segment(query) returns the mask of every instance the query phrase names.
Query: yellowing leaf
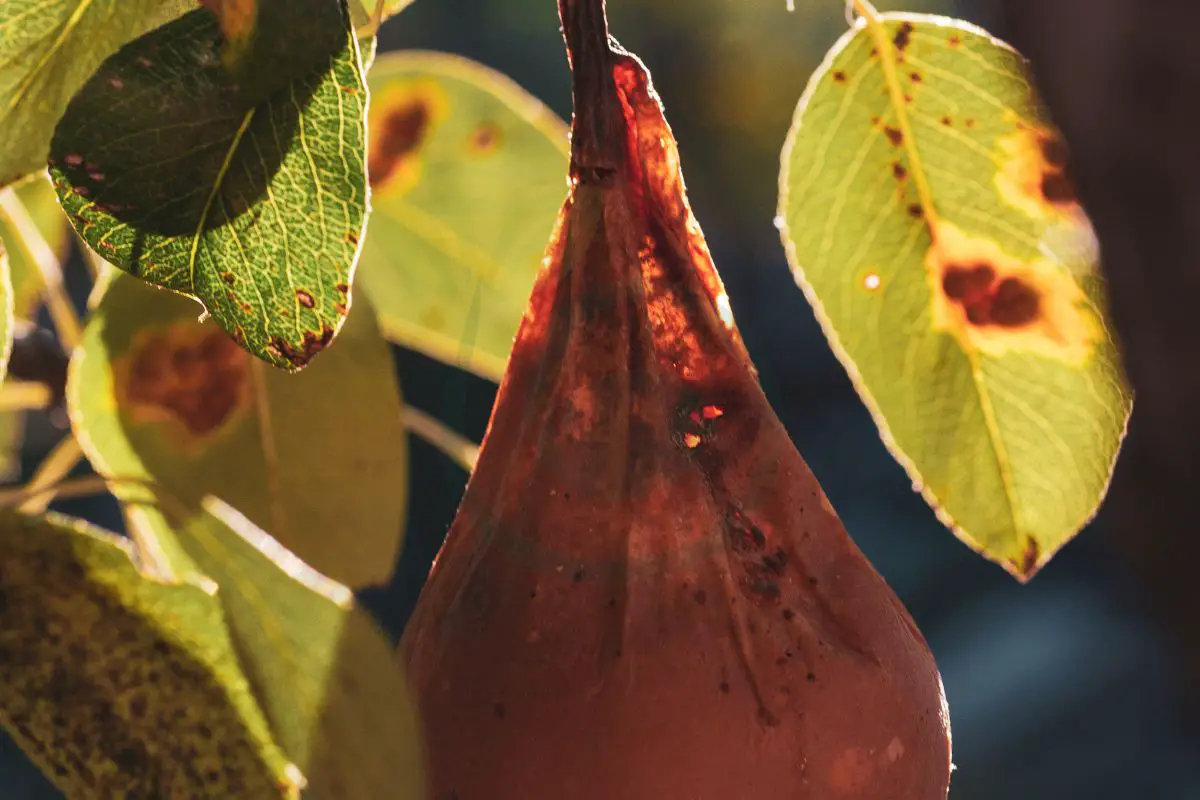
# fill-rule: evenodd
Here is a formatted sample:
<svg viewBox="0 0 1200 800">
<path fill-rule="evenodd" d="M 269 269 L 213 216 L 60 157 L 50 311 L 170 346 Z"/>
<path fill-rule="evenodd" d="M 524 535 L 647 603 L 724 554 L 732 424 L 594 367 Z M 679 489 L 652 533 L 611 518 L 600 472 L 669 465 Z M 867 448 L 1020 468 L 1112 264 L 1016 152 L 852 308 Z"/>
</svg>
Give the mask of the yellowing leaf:
<svg viewBox="0 0 1200 800">
<path fill-rule="evenodd" d="M 0 150 L 0 187 L 45 167 L 51 135 L 69 100 L 104 60 L 125 43 L 194 7 L 194 0 L 3 0 L 0 4 L 0 129 L 4 135 Z"/>
<path fill-rule="evenodd" d="M 424 781 L 419 734 L 402 670 L 388 641 L 366 613 L 356 606 L 350 589 L 315 572 L 229 505 L 211 495 L 200 500 L 204 513 L 171 531 L 205 574 L 214 579 L 248 677 L 284 752 L 298 765 L 307 782 L 306 794 L 316 798 L 417 800 L 423 796 Z M 169 524 L 158 509 L 143 506 L 140 510 L 158 526 Z M 352 536 L 354 530 L 343 527 L 330 534 Z"/>
<path fill-rule="evenodd" d="M 1105 321 L 1105 302 L 1090 226 L 1072 191 L 1066 146 L 1038 102 L 1024 62 L 1012 49 L 973 26 L 939 17 L 895 13 L 872 25 L 861 19 L 834 47 L 802 98 L 783 154 L 779 223 L 794 271 L 833 346 L 876 419 L 886 443 L 942 519 L 963 540 L 1022 579 L 1028 579 L 1093 516 L 1106 491 L 1132 402 Z"/>
<path fill-rule="evenodd" d="M 235 346 L 216 324 L 197 322 L 200 309 L 195 303 L 117 272 L 94 306 L 81 346 L 73 355 L 66 391 L 72 426 L 94 468 L 108 477 L 154 480 L 200 517 L 199 499 L 208 493 L 220 496 L 322 573 L 353 588 L 384 582 L 389 577 L 402 540 L 407 486 L 407 455 L 401 403 L 389 347 L 379 334 L 369 303 L 357 303 L 343 334 L 327 354 L 302 373 L 292 375 L 267 368 Z M 124 500 L 147 499 L 135 489 L 117 489 Z"/>
<path fill-rule="evenodd" d="M 298 777 L 275 744 L 243 673 L 210 582 L 162 583 L 141 575 L 135 565 L 136 553 L 125 540 L 65 517 L 34 518 L 0 511 L 0 723 L 67 796 L 92 798 L 138 797 L 241 798 L 296 797 Z"/>
<path fill-rule="evenodd" d="M 567 129 L 544 106 L 502 76 L 477 64 L 444 54 L 406 52 L 382 55 L 370 72 L 369 170 L 372 186 L 372 214 L 360 264 L 359 284 L 373 299 L 385 334 L 393 341 L 499 381 L 544 252 L 545 243 L 565 195 Z"/>
</svg>

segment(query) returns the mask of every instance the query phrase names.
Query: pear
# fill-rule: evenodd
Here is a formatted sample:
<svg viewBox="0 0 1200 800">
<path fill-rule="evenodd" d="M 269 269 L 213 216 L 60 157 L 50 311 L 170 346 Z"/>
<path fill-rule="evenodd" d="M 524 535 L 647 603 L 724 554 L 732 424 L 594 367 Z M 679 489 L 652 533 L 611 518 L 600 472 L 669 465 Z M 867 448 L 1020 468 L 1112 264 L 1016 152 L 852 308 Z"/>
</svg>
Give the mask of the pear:
<svg viewBox="0 0 1200 800">
<path fill-rule="evenodd" d="M 949 722 L 940 677 L 925 641 L 899 600 L 858 550 L 763 395 L 706 244 L 686 199 L 676 145 L 644 66 L 609 39 L 600 0 L 560 0 L 575 89 L 570 189 L 513 348 L 476 468 L 404 636 L 401 649 L 420 711 L 433 800 L 938 800 L 947 796 L 950 768 Z"/>
</svg>

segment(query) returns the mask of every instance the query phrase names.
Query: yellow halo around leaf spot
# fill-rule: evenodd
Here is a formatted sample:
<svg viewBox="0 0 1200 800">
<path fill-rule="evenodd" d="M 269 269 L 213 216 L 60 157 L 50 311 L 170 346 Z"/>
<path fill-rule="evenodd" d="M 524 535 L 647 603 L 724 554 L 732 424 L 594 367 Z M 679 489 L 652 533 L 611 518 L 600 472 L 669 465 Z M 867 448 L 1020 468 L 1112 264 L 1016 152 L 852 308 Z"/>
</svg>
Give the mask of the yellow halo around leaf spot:
<svg viewBox="0 0 1200 800">
<path fill-rule="evenodd" d="M 1005 252 L 995 240 L 971 235 L 949 222 L 937 221 L 934 228 L 935 234 L 925 259 L 932 299 L 932 327 L 954 334 L 964 346 L 996 357 L 1014 351 L 1039 355 L 1077 366 L 1084 364 L 1091 355 L 1094 346 L 1104 335 L 1103 326 L 1078 283 L 1064 266 L 1044 257 L 1024 261 Z M 998 287 L 1006 282 L 1019 287 L 1032 307 L 1029 320 L 1020 324 L 975 324 L 968 317 L 966 305 L 949 298 L 945 287 L 948 274 L 954 269 L 979 269 L 985 267 L 992 271 L 991 286 Z"/>
<path fill-rule="evenodd" d="M 394 196 L 404 194 L 418 183 L 421 165 L 420 151 L 431 133 L 449 114 L 449 100 L 444 90 L 434 79 L 419 77 L 412 80 L 393 84 L 372 96 L 368 118 L 368 169 L 373 193 Z"/>
</svg>

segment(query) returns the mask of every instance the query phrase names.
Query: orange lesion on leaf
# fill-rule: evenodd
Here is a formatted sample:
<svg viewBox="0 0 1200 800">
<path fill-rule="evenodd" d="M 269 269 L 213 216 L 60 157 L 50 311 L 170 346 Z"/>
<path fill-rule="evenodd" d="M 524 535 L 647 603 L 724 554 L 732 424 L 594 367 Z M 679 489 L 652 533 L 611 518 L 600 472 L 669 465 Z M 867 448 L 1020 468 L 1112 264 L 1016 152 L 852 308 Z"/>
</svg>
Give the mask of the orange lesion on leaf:
<svg viewBox="0 0 1200 800">
<path fill-rule="evenodd" d="M 411 190 L 418 182 L 420 171 L 420 151 L 432 130 L 446 118 L 450 103 L 443 89 L 432 80 L 418 78 L 394 84 L 373 95 L 368 116 L 368 172 L 373 190 L 377 195 L 399 195 Z"/>
<path fill-rule="evenodd" d="M 1068 269 L 1044 256 L 1025 261 L 1004 252 L 994 240 L 972 236 L 946 221 L 937 221 L 932 245 L 924 258 L 932 294 L 932 323 L 935 330 L 953 333 L 965 346 L 990 355 L 1018 352 L 1032 353 L 1078 365 L 1086 361 L 1104 331 L 1084 292 Z"/>
<path fill-rule="evenodd" d="M 135 423 L 165 425 L 181 448 L 190 449 L 205 444 L 251 406 L 252 398 L 249 376 L 249 356 L 228 336 L 214 326 L 189 323 L 144 330 L 135 336 L 127 353 L 114 361 L 114 388 L 118 409 L 124 417 Z"/>
<path fill-rule="evenodd" d="M 1068 151 L 1065 142 L 1057 131 L 1045 126 L 1034 126 L 1018 121 L 1013 133 L 997 140 L 1000 167 L 995 178 L 997 188 L 1003 200 L 1033 218 L 1055 223 L 1080 219 L 1083 213 L 1078 203 L 1068 166 Z"/>
</svg>

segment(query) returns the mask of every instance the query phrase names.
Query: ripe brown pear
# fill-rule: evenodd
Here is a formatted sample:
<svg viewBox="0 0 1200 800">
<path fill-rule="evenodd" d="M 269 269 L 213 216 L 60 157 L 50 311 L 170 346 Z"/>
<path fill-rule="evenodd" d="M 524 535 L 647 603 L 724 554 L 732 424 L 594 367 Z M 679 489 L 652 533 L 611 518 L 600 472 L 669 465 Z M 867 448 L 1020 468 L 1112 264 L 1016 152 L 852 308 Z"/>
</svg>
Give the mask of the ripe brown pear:
<svg viewBox="0 0 1200 800">
<path fill-rule="evenodd" d="M 476 470 L 403 639 L 402 648 L 422 718 L 433 800 L 940 800 L 947 796 L 950 766 L 948 719 L 939 674 L 925 642 L 905 609 L 853 543 L 760 389 L 699 227 L 686 199 L 674 140 L 641 62 L 609 43 L 600 0 L 560 0 L 575 82 L 571 187 L 508 363 Z"/>
</svg>

